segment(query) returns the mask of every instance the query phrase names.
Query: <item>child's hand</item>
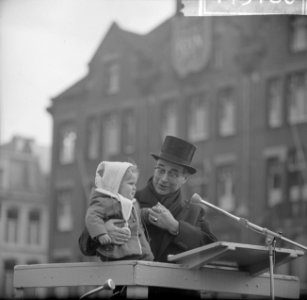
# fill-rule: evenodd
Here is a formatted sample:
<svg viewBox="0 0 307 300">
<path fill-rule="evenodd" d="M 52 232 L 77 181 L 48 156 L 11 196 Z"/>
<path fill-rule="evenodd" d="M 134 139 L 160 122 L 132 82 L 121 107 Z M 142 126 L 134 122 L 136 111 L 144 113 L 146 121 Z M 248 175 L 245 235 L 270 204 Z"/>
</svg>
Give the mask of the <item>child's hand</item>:
<svg viewBox="0 0 307 300">
<path fill-rule="evenodd" d="M 107 234 L 102 234 L 104 235 L 100 235 L 98 238 L 99 243 L 102 245 L 106 245 L 111 243 L 111 237 Z"/>
</svg>

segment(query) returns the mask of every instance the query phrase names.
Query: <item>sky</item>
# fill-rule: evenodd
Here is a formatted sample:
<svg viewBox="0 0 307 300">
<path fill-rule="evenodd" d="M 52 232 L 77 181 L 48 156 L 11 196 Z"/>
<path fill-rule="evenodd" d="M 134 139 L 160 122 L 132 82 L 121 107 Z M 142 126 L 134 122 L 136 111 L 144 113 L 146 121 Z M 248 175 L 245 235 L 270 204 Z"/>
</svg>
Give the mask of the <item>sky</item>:
<svg viewBox="0 0 307 300">
<path fill-rule="evenodd" d="M 51 98 L 55 97 L 68 88 L 78 80 L 86 75 L 88 64 L 110 26 L 115 21 L 121 28 L 142 34 L 146 33 L 174 14 L 175 10 L 175 0 L 0 0 L 0 144 L 9 142 L 14 135 L 18 135 L 34 139 L 38 145 L 51 146 L 52 132 L 52 116 L 45 110 L 51 105 Z"/>
</svg>

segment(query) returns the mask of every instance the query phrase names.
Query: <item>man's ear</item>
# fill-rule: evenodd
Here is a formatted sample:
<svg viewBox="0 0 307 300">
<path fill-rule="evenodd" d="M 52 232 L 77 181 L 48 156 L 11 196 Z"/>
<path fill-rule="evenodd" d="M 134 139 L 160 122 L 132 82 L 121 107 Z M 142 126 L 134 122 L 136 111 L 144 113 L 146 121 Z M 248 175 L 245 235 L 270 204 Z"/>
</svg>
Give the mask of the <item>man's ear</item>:
<svg viewBox="0 0 307 300">
<path fill-rule="evenodd" d="M 190 175 L 188 172 L 185 172 L 183 176 L 182 177 L 182 184 L 185 184 L 187 181 Z"/>
</svg>

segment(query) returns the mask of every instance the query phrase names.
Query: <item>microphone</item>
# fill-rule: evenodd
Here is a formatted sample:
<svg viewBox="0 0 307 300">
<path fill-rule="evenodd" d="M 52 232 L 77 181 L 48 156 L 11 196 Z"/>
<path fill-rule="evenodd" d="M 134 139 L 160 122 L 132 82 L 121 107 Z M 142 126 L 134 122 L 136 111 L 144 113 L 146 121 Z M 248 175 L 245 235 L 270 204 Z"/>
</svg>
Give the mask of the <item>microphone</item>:
<svg viewBox="0 0 307 300">
<path fill-rule="evenodd" d="M 191 198 L 190 203 L 194 204 L 198 204 L 202 206 L 206 213 L 207 213 L 207 205 L 203 202 L 206 202 L 196 193 L 195 192 Z"/>
<path fill-rule="evenodd" d="M 194 203 L 198 203 L 207 205 L 205 203 L 206 201 L 201 198 L 199 194 L 196 193 L 195 192 L 191 198 L 191 202 Z"/>
<path fill-rule="evenodd" d="M 103 285 L 96 288 L 92 290 L 91 290 L 80 297 L 79 299 L 82 299 L 87 297 L 102 290 L 114 290 L 115 288 L 115 284 L 113 280 L 111 279 L 109 279 L 105 281 Z"/>
<path fill-rule="evenodd" d="M 220 212 L 237 221 L 241 221 L 242 218 L 237 217 L 226 211 L 204 200 L 196 193 L 194 193 L 191 199 L 193 203 L 199 203 L 203 204 Z"/>
<path fill-rule="evenodd" d="M 281 237 L 281 233 L 276 233 L 264 227 L 259 226 L 251 222 L 244 218 L 238 217 L 204 200 L 196 193 L 192 196 L 191 200 L 195 203 L 199 202 L 224 214 L 236 221 L 238 222 L 242 225 L 258 233 L 260 233 L 268 237 L 273 238 L 271 237 L 277 238 L 290 243 L 307 251 L 307 247 L 301 244 L 295 242 L 282 236 Z"/>
</svg>

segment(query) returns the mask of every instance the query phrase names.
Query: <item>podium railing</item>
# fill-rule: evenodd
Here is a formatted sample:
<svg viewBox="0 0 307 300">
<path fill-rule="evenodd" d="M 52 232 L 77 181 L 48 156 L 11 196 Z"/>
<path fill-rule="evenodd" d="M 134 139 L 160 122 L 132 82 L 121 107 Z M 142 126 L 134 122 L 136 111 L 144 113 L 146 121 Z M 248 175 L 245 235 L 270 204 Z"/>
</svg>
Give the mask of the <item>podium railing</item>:
<svg viewBox="0 0 307 300">
<path fill-rule="evenodd" d="M 25 288 L 73 287 L 86 287 L 101 286 L 102 283 L 111 278 L 117 286 L 127 286 L 127 298 L 148 298 L 148 287 L 152 286 L 196 290 L 200 290 L 204 293 L 215 293 L 259 296 L 270 297 L 270 275 L 266 272 L 269 266 L 266 247 L 246 244 L 222 242 L 217 242 L 169 257 L 170 263 L 164 263 L 128 260 L 109 262 L 48 263 L 50 264 L 18 265 L 14 267 L 14 279 L 15 297 L 23 297 Z M 275 295 L 281 298 L 294 299 L 299 298 L 300 285 L 298 277 L 292 276 L 275 274 Z M 281 264 L 304 255 L 304 251 L 276 248 L 276 263 Z"/>
</svg>

